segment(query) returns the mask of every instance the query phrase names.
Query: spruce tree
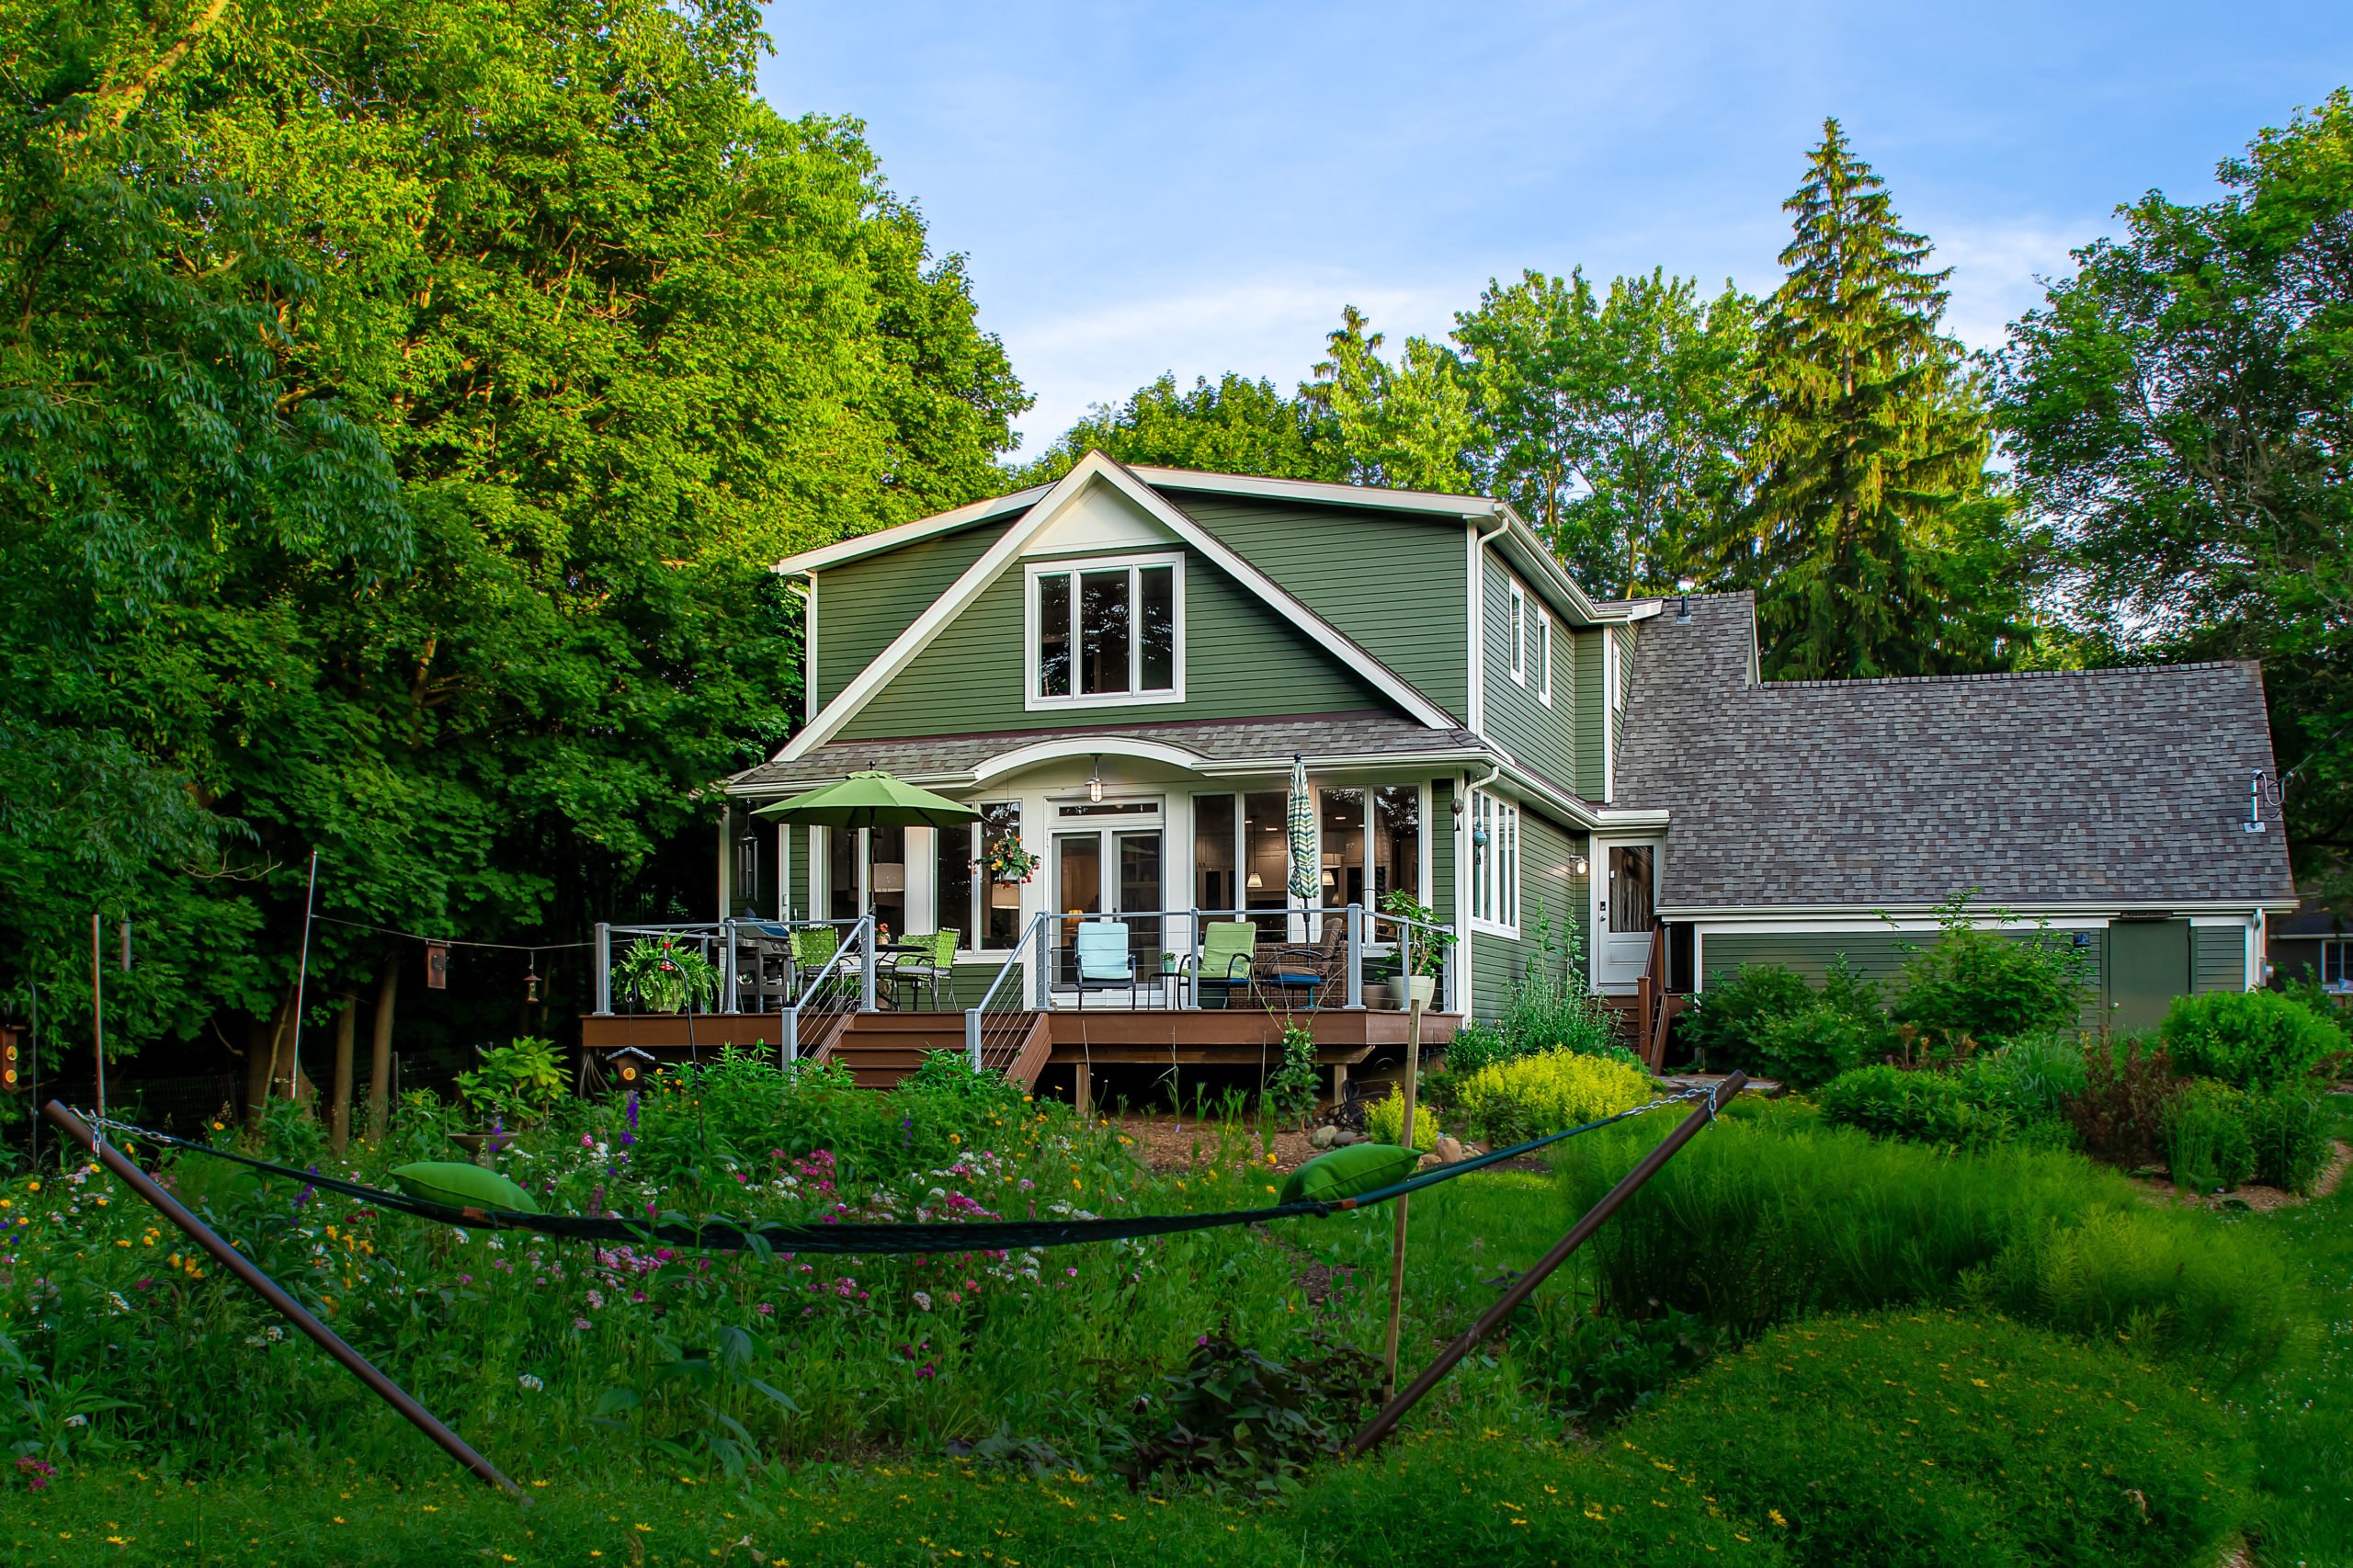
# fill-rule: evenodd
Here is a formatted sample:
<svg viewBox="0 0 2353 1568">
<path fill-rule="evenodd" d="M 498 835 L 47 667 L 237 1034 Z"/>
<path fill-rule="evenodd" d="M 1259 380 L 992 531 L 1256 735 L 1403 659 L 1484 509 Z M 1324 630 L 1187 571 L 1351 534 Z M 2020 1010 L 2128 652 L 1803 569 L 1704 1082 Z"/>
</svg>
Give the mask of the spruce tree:
<svg viewBox="0 0 2353 1568">
<path fill-rule="evenodd" d="M 1799 190 L 1783 206 L 1793 216 L 1794 238 L 1779 256 L 1788 277 L 1766 306 L 1758 328 L 1749 405 L 1756 434 L 1748 462 L 1753 500 L 1719 543 L 1720 566 L 1732 584 L 1757 590 L 1760 649 L 1768 678 L 1837 678 L 1982 668 L 1999 662 L 2018 594 L 2004 571 L 1985 572 L 1989 534 L 1998 543 L 2008 532 L 2007 507 L 1985 490 L 1986 425 L 1957 344 L 1940 333 L 1948 271 L 1928 269 L 1929 241 L 1902 226 L 1882 180 L 1856 155 L 1833 118 Z"/>
</svg>

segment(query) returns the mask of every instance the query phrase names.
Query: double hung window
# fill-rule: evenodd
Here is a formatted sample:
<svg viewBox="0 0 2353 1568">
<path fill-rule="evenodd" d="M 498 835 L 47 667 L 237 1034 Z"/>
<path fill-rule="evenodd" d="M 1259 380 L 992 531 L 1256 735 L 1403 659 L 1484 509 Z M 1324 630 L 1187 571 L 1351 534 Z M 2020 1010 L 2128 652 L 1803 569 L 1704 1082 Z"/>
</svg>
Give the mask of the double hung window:
<svg viewBox="0 0 2353 1568">
<path fill-rule="evenodd" d="M 996 881 L 989 876 L 985 864 L 990 848 L 1005 840 L 1020 841 L 1019 802 L 978 803 L 983 821 L 967 826 L 945 828 L 938 831 L 937 903 L 938 928 L 958 930 L 960 947 L 965 950 L 1000 951 L 1013 948 L 1021 932 L 1021 883 Z"/>
<path fill-rule="evenodd" d="M 1471 914 L 1473 926 L 1512 937 L 1518 935 L 1520 889 L 1519 811 L 1517 806 L 1482 790 L 1470 794 L 1471 842 Z"/>
<path fill-rule="evenodd" d="M 1063 706 L 1100 706 L 1177 701 L 1183 697 L 1183 562 L 1174 553 L 1134 558 L 1034 564 L 1028 569 L 1028 706 L 1033 709 Z"/>
</svg>

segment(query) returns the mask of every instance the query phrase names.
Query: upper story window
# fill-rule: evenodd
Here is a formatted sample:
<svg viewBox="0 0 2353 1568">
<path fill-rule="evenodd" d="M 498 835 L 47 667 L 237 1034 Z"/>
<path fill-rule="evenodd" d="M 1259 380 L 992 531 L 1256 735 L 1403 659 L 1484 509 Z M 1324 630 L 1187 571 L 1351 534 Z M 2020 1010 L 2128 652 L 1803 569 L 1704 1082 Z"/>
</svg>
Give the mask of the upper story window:
<svg viewBox="0 0 2353 1568">
<path fill-rule="evenodd" d="M 1548 610 L 1537 606 L 1532 612 L 1531 658 L 1535 671 L 1535 684 L 1539 699 L 1549 707 L 1552 700 L 1552 622 Z"/>
<path fill-rule="evenodd" d="M 1027 706 L 1038 708 L 1171 702 L 1182 699 L 1184 687 L 1184 578 L 1181 554 L 1168 554 L 1033 564 L 1028 568 L 1027 642 Z"/>
<path fill-rule="evenodd" d="M 1509 635 L 1509 667 L 1512 679 L 1525 684 L 1527 664 L 1529 606 L 1525 589 L 1515 580 L 1510 585 Z"/>
</svg>

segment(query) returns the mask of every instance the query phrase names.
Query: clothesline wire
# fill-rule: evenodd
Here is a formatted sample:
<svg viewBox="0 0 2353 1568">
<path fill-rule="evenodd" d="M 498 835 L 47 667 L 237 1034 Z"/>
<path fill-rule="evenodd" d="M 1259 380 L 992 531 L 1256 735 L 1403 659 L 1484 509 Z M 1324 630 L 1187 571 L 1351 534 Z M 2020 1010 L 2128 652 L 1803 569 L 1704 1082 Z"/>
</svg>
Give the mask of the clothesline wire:
<svg viewBox="0 0 2353 1568">
<path fill-rule="evenodd" d="M 354 921 L 318 914 L 313 917 L 322 922 L 402 937 L 437 946 L 468 948 L 535 953 L 592 947 L 594 943 L 587 941 L 523 943 L 506 943 L 432 937 L 366 922 Z"/>
</svg>

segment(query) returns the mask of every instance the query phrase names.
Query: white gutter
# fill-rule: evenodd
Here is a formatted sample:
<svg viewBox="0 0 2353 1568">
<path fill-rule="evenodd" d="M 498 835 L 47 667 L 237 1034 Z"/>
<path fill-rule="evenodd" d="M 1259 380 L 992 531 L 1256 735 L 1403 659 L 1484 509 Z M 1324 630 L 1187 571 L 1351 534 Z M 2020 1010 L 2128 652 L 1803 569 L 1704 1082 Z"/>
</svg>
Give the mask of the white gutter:
<svg viewBox="0 0 2353 1568">
<path fill-rule="evenodd" d="M 2117 916 L 2129 914 L 2188 915 L 2245 915 L 2250 911 L 2291 910 L 2299 906 L 2295 900 L 2171 901 L 2143 900 L 2092 903 L 2051 901 L 1972 903 L 1969 912 L 1973 918 L 2006 914 L 2025 922 L 2039 916 Z M 1682 920 L 1802 921 L 1824 918 L 1932 917 L 1946 904 L 1915 903 L 1870 905 L 1783 905 L 1763 904 L 1711 906 L 1658 904 L 1655 912 L 1660 918 Z"/>
</svg>

